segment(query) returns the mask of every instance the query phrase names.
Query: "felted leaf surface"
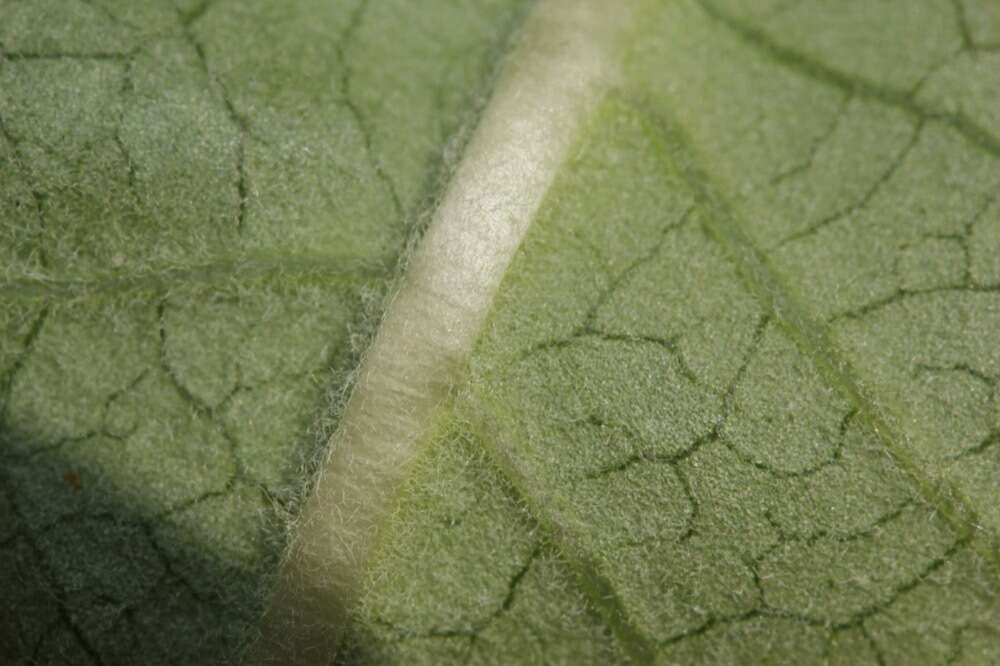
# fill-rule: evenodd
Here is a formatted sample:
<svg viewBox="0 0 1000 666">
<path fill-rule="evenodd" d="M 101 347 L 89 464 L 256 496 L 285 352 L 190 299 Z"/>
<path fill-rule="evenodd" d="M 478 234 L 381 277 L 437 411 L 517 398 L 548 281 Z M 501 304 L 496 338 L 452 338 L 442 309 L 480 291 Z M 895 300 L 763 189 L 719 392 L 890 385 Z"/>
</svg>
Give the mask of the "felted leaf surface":
<svg viewBox="0 0 1000 666">
<path fill-rule="evenodd" d="M 989 664 L 1000 661 L 1000 447 L 1000 118 L 996 114 L 1000 9 L 988 0 L 854 2 L 681 0 L 637 4 L 639 31 L 622 57 L 623 76 L 586 125 L 509 269 L 453 401 L 439 414 L 380 531 L 342 663 Z M 303 465 L 319 447 L 311 430 L 358 357 L 349 338 L 366 326 L 365 304 L 383 289 L 415 217 L 428 207 L 443 144 L 473 107 L 519 8 L 510 3 L 374 3 L 360 8 L 321 3 L 120 4 L 94 2 L 2 3 L 3 232 L 3 494 L 0 499 L 5 644 L 28 662 L 209 662 L 236 652 L 283 546 L 281 524 L 297 505 Z"/>
<path fill-rule="evenodd" d="M 627 58 L 626 82 L 607 99 L 567 163 L 506 276 L 451 417 L 455 431 L 430 447 L 390 522 L 359 614 L 359 652 L 377 663 L 437 663 L 444 649 L 470 663 L 698 663 L 989 664 L 1000 658 L 996 509 L 1000 299 L 997 280 L 1000 168 L 989 50 L 967 6 L 949 3 L 679 3 L 645 9 L 642 34 Z M 493 509 L 484 501 L 455 502 L 478 474 L 477 488 L 495 488 L 491 474 L 449 458 L 467 447 L 469 460 L 489 459 L 507 478 L 500 491 L 517 508 Z M 520 574 L 543 566 L 549 548 L 573 584 L 561 595 Z M 477 528 L 488 509 L 495 525 L 530 515 L 519 538 Z M 515 621 L 534 637 L 497 646 L 493 637 L 501 621 Z M 573 614 L 579 589 L 600 623 L 557 624 Z M 464 478 L 452 480 L 440 470 L 459 464 Z"/>
<path fill-rule="evenodd" d="M 331 425 L 325 407 L 342 389 L 408 236 L 447 169 L 446 149 L 479 106 L 507 34 L 521 13 L 520 2 L 413 3 L 48 0 L 0 3 L 0 481 L 0 661 L 7 663 L 213 663 L 236 659 L 246 628 L 258 620 L 284 540 L 284 526 Z"/>
</svg>

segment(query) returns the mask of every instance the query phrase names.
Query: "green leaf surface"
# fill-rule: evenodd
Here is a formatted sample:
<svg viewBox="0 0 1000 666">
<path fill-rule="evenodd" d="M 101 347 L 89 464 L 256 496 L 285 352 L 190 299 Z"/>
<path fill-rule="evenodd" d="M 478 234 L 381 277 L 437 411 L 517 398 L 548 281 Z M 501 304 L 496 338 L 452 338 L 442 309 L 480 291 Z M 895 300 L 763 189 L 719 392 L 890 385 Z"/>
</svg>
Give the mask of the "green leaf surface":
<svg viewBox="0 0 1000 666">
<path fill-rule="evenodd" d="M 1000 660 L 1000 6 L 991 0 L 791 1 L 636 1 L 635 33 L 618 55 L 622 73 L 585 124 L 508 269 L 461 379 L 431 422 L 379 528 L 339 664 L 994 664 Z M 236 658 L 266 599 L 286 538 L 388 290 L 453 166 L 524 10 L 522 2 L 127 2 L 0 2 L 0 322 L 0 655 L 24 663 L 212 663 Z"/>
<path fill-rule="evenodd" d="M 0 3 L 0 486 L 0 661 L 7 663 L 212 663 L 234 659 L 261 611 L 285 538 L 285 529 L 331 425 L 329 414 L 355 363 L 401 253 L 419 221 L 492 78 L 498 53 L 522 11 L 519 2 L 412 3 L 48 0 Z"/>
<path fill-rule="evenodd" d="M 989 78 L 991 53 L 964 42 L 950 3 L 796 3 L 770 9 L 682 2 L 648 10 L 637 46 L 627 57 L 627 78 L 592 121 L 511 266 L 450 419 L 507 478 L 506 493 L 520 508 L 495 512 L 495 522 L 525 511 L 535 520 L 524 529 L 560 554 L 564 571 L 587 595 L 619 660 L 673 664 L 705 663 L 988 664 L 1000 657 L 996 510 L 1000 299 L 996 271 L 1000 173 Z M 466 527 L 468 510 L 453 504 L 467 480 L 442 488 L 446 452 L 436 443 L 404 492 L 371 575 L 369 596 L 359 612 L 360 645 L 386 645 L 373 662 L 435 663 L 439 647 L 463 637 L 466 663 L 503 663 L 502 651 L 483 653 L 504 599 L 537 593 L 517 572 L 535 562 L 515 540 Z M 537 609 L 519 623 L 535 634 L 513 661 L 528 663 L 605 663 L 581 620 L 573 634 L 550 624 L 573 613 L 569 592 L 562 611 Z M 486 572 L 506 574 L 509 587 L 476 582 Z M 490 562 L 469 570 L 470 551 L 492 554 Z M 475 608 L 461 605 L 470 588 L 486 591 Z M 565 655 L 571 646 L 590 650 L 586 657 Z M 459 593 L 441 582 L 463 577 Z M 899 26 L 899 36 L 883 34 L 886 23 Z"/>
</svg>

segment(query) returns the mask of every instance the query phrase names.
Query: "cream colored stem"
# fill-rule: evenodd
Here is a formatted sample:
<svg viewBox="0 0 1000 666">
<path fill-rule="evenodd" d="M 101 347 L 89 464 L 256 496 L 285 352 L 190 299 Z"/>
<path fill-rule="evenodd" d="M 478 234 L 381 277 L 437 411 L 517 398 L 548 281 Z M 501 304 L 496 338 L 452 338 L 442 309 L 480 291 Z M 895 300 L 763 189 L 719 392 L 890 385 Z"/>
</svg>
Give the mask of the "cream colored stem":
<svg viewBox="0 0 1000 666">
<path fill-rule="evenodd" d="M 294 543 L 251 658 L 255 663 L 330 663 L 342 625 L 357 596 L 374 539 L 409 464 L 419 449 L 435 416 L 460 373 L 508 265 L 586 117 L 615 75 L 615 56 L 620 50 L 618 43 L 629 18 L 626 3 L 603 0 L 542 0 L 532 12 L 461 162 L 362 363 L 358 380 L 331 445 L 331 455 L 300 520 Z"/>
</svg>

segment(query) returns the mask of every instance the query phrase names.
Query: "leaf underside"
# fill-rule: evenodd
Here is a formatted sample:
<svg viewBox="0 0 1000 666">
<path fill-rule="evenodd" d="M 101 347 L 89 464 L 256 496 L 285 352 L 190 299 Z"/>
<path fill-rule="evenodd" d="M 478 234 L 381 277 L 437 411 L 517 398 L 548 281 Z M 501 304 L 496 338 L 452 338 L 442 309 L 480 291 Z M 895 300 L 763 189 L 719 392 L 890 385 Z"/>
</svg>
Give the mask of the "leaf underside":
<svg viewBox="0 0 1000 666">
<path fill-rule="evenodd" d="M 623 61 L 624 76 L 589 121 L 509 269 L 455 397 L 440 416 L 382 528 L 343 661 L 360 663 L 665 663 L 993 664 L 1000 659 L 1000 132 L 1000 6 L 988 0 L 683 2 L 637 3 L 641 27 Z M 0 2 L 0 299 L 0 654 L 25 663 L 208 663 L 235 656 L 259 613 L 310 467 L 335 422 L 334 409 L 408 240 L 419 228 L 485 92 L 523 3 L 403 3 L 133 2 Z"/>
<path fill-rule="evenodd" d="M 334 423 L 328 415 L 358 357 L 397 259 L 450 167 L 452 146 L 485 94 L 508 33 L 521 17 L 522 2 L 406 3 L 222 1 L 46 0 L 0 3 L 0 323 L 0 663 L 214 663 L 233 659 L 259 615 L 285 538 L 285 527 Z"/>
</svg>

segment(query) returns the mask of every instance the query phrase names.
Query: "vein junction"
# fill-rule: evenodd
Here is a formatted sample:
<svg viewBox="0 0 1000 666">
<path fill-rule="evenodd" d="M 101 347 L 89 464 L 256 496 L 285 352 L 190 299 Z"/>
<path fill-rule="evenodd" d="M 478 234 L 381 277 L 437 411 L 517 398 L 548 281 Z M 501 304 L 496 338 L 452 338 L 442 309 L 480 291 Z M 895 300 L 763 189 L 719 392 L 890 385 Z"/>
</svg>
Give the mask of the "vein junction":
<svg viewBox="0 0 1000 666">
<path fill-rule="evenodd" d="M 582 125 L 615 77 L 615 48 L 630 19 L 626 2 L 613 6 L 594 0 L 542 0 L 530 15 L 479 124 L 394 297 L 388 307 L 378 333 L 360 367 L 357 381 L 331 444 L 332 453 L 301 516 L 297 532 L 251 660 L 311 663 L 333 660 L 338 630 L 357 594 L 369 553 L 410 461 L 418 454 L 480 331 L 504 272 Z"/>
</svg>

